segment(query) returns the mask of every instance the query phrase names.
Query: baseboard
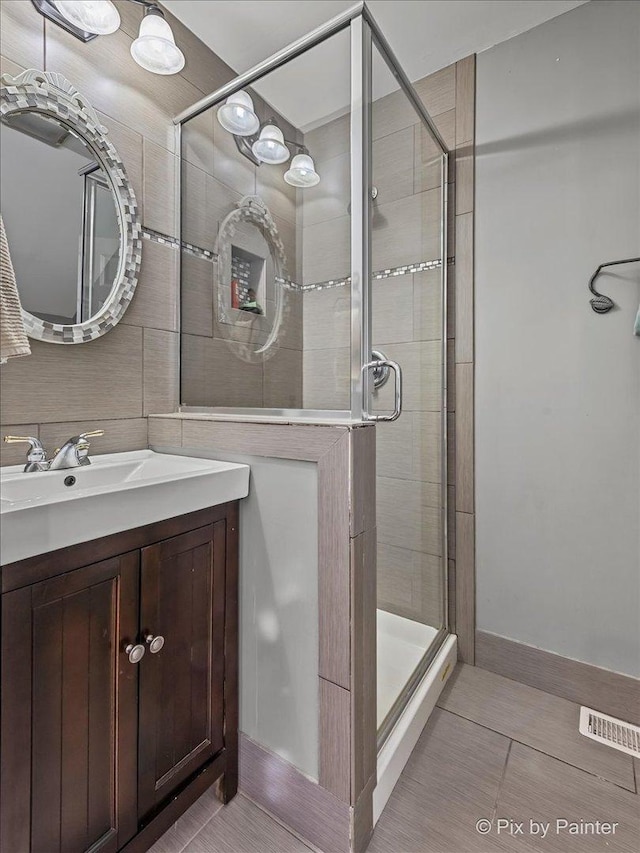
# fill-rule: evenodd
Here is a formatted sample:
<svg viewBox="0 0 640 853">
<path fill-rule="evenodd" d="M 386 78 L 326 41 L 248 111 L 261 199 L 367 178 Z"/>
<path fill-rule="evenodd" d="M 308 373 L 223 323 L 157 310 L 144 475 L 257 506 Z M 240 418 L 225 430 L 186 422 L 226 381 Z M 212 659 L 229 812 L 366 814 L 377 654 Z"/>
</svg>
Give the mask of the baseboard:
<svg viewBox="0 0 640 853">
<path fill-rule="evenodd" d="M 565 657 L 487 632 L 477 631 L 475 664 L 479 667 L 583 705 L 635 724 L 640 724 L 640 679 L 635 678 Z"/>
<path fill-rule="evenodd" d="M 411 754 L 446 683 L 447 678 L 454 670 L 457 658 L 457 638 L 453 634 L 446 639 L 431 665 L 409 700 L 402 714 L 378 753 L 377 768 L 378 783 L 373 793 L 373 823 L 377 822 Z"/>
<path fill-rule="evenodd" d="M 291 764 L 240 733 L 239 748 L 239 787 L 247 796 L 304 839 L 320 850 L 335 853 L 349 853 L 352 816 L 349 804 L 342 802 Z"/>
</svg>

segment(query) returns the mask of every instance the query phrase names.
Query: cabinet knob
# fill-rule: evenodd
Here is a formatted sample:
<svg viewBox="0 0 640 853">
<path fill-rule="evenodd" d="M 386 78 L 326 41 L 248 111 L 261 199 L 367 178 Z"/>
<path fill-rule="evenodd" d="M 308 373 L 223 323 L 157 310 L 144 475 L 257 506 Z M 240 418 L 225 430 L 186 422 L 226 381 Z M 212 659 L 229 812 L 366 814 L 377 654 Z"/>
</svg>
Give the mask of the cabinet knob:
<svg viewBox="0 0 640 853">
<path fill-rule="evenodd" d="M 128 656 L 129 660 L 132 664 L 138 664 L 143 657 L 145 653 L 145 647 L 141 644 L 134 644 L 129 643 L 125 648 L 125 652 Z"/>
<path fill-rule="evenodd" d="M 163 636 L 159 635 L 155 636 L 151 634 L 147 634 L 145 637 L 146 643 L 149 644 L 149 649 L 151 654 L 155 654 L 159 652 L 163 647 L 165 641 Z"/>
</svg>

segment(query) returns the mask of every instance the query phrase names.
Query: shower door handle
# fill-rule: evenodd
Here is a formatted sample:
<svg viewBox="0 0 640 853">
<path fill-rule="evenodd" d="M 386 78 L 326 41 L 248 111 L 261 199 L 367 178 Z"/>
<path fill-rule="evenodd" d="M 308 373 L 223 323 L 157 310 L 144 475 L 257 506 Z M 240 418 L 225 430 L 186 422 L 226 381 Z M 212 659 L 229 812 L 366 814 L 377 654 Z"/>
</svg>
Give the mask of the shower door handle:
<svg viewBox="0 0 640 853">
<path fill-rule="evenodd" d="M 374 360 L 365 364 L 362 369 L 363 372 L 376 368 L 387 367 L 393 370 L 395 379 L 394 409 L 392 413 L 388 415 L 375 415 L 367 412 L 363 416 L 365 420 L 376 422 L 390 422 L 398 419 L 402 411 L 402 370 L 400 366 L 397 362 L 390 360 Z"/>
</svg>

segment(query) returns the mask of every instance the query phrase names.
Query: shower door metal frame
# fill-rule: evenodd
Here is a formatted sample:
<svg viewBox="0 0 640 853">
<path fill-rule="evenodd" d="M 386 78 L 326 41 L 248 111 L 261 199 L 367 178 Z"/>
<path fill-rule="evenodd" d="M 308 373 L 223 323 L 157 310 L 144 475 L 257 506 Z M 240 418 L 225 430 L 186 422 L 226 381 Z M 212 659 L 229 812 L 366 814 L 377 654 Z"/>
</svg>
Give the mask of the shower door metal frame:
<svg viewBox="0 0 640 853">
<path fill-rule="evenodd" d="M 371 384 L 369 371 L 362 368 L 371 360 L 371 190 L 372 190 L 372 134 L 371 134 L 373 48 L 374 45 L 441 152 L 441 238 L 440 237 L 442 329 L 441 419 L 442 563 L 443 563 L 443 626 L 394 705 L 378 733 L 379 747 L 391 730 L 448 634 L 447 360 L 448 173 L 449 174 L 449 148 L 405 73 L 364 1 L 359 2 L 203 98 L 173 118 L 177 151 L 180 156 L 182 124 L 349 27 L 351 56 L 351 125 L 350 128 L 351 187 L 351 345 L 350 345 L 350 410 L 314 412 L 306 409 L 192 407 L 180 405 L 180 411 L 216 412 L 225 417 L 255 414 L 262 420 L 326 421 L 356 423 L 368 420 Z M 181 156 L 178 157 L 176 232 L 181 235 L 182 197 L 181 196 Z M 181 251 L 178 260 L 181 283 Z"/>
</svg>

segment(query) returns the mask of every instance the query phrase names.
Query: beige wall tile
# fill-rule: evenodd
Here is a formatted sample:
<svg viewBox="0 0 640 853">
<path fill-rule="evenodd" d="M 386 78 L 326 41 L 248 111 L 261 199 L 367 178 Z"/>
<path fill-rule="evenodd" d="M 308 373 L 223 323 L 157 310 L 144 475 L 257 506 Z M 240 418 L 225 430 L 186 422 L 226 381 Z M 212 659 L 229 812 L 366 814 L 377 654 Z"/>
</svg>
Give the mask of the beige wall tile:
<svg viewBox="0 0 640 853">
<path fill-rule="evenodd" d="M 179 346 L 179 337 L 177 333 L 151 329 L 144 329 L 144 414 L 170 413 L 177 410 L 179 399 L 179 373 L 178 368 Z"/>
<path fill-rule="evenodd" d="M 442 550 L 441 531 L 440 486 L 436 484 L 422 483 L 418 481 L 378 477 L 377 482 L 377 515 L 378 541 L 390 545 L 439 556 Z"/>
<path fill-rule="evenodd" d="M 181 262 L 181 328 L 183 333 L 204 336 L 212 337 L 214 333 L 214 284 L 215 262 L 197 257 L 185 251 L 182 255 Z"/>
<path fill-rule="evenodd" d="M 32 3 L 24 0 L 4 0 L 0 5 L 0 29 L 2 33 L 1 43 L 2 53 L 7 59 L 11 60 L 24 68 L 44 69 L 44 19 L 36 10 Z"/>
<path fill-rule="evenodd" d="M 372 149 L 372 175 L 373 185 L 378 189 L 377 205 L 383 204 L 412 195 L 414 191 L 414 128 L 410 126 L 373 141 Z"/>
<path fill-rule="evenodd" d="M 285 309 L 283 325 L 278 334 L 278 339 L 280 346 L 289 349 L 302 350 L 303 346 L 303 326 L 304 296 L 302 292 L 295 292 L 285 290 L 283 296 L 285 303 Z"/>
<path fill-rule="evenodd" d="M 346 215 L 341 217 L 321 222 L 304 228 L 303 237 L 303 284 L 312 284 L 336 278 L 341 278 L 350 274 L 351 267 L 350 250 L 350 236 L 351 220 L 350 216 Z"/>
<path fill-rule="evenodd" d="M 379 543 L 378 548 L 378 608 L 439 628 L 443 624 L 442 569 L 442 558 L 437 556 Z"/>
<path fill-rule="evenodd" d="M 30 446 L 26 443 L 12 443 L 8 444 L 4 443 L 4 436 L 7 435 L 24 437 L 29 436 L 39 438 L 39 424 L 7 424 L 1 426 L 2 441 L 0 444 L 0 466 L 14 465 L 18 465 L 26 463 L 26 456 Z"/>
<path fill-rule="evenodd" d="M 474 664 L 475 658 L 475 515 L 457 511 L 456 517 L 456 630 L 458 637 L 458 658 L 468 664 Z"/>
<path fill-rule="evenodd" d="M 377 424 L 377 468 L 379 476 L 422 481 L 434 484 L 441 482 L 441 416 L 439 412 L 409 412 L 405 411 L 396 422 Z"/>
<path fill-rule="evenodd" d="M 465 143 L 473 141 L 475 134 L 475 55 L 471 55 L 456 63 L 456 146 L 460 146 Z"/>
<path fill-rule="evenodd" d="M 95 108 L 125 123 L 131 128 L 162 147 L 173 151 L 175 143 L 172 117 L 201 98 L 201 93 L 180 74 L 160 77 L 149 73 L 132 61 L 130 53 L 131 37 L 121 30 L 105 38 L 99 38 L 85 44 L 52 23 L 45 22 L 46 46 L 46 69 L 62 73 L 79 88 Z"/>
<path fill-rule="evenodd" d="M 374 86 L 372 110 L 372 139 L 376 140 L 410 127 L 415 124 L 419 117 L 406 95 L 399 88 L 382 97 L 378 97 Z M 390 79 L 390 72 L 385 68 L 385 73 Z M 376 55 L 374 51 L 374 66 L 376 63 Z M 394 80 L 392 85 L 396 85 Z"/>
<path fill-rule="evenodd" d="M 303 357 L 303 400 L 305 408 L 320 409 L 344 410 L 350 408 L 350 350 L 345 348 L 305 350 Z"/>
<path fill-rule="evenodd" d="M 281 165 L 266 165 L 256 168 L 255 179 L 255 191 L 263 200 L 271 212 L 294 226 L 296 222 L 296 189 L 284 181 L 284 175 L 290 166 L 290 160 L 286 163 Z"/>
<path fill-rule="evenodd" d="M 1 367 L 2 416 L 10 423 L 56 422 L 93 419 L 140 417 L 142 413 L 142 329 L 120 323 L 108 334 L 92 342 L 79 345 L 53 345 L 31 340 L 32 356 L 14 360 Z"/>
<path fill-rule="evenodd" d="M 27 69 L 0 54 L 0 74 L 9 74 L 14 77 Z M 0 14 L 2 9 L 0 5 Z"/>
<path fill-rule="evenodd" d="M 456 297 L 455 313 L 456 321 L 456 333 L 455 356 L 456 362 L 472 362 L 474 357 L 474 292 L 473 269 L 474 229 L 473 213 L 467 213 L 456 217 L 456 283 L 455 287 Z"/>
<path fill-rule="evenodd" d="M 413 416 L 413 477 L 418 480 L 433 483 L 441 483 L 442 477 L 442 416 L 440 412 L 415 412 Z"/>
<path fill-rule="evenodd" d="M 311 155 L 315 160 L 324 161 L 342 154 L 350 154 L 350 111 L 343 115 L 324 124 L 304 135 L 304 143 L 309 149 Z"/>
<path fill-rule="evenodd" d="M 182 158 L 213 176 L 214 150 L 214 129 L 215 111 L 210 109 L 190 119 L 190 120 L 182 125 L 181 136 L 181 144 Z"/>
<path fill-rule="evenodd" d="M 434 189 L 389 203 L 382 202 L 377 205 L 378 217 L 374 218 L 372 237 L 372 263 L 374 271 L 420 261 L 440 258 L 440 189 Z M 324 242 L 325 250 L 327 245 L 332 244 Z"/>
<path fill-rule="evenodd" d="M 456 364 L 456 391 L 457 397 L 456 420 L 456 510 L 470 513 L 474 511 L 474 368 L 472 363 Z"/>
<path fill-rule="evenodd" d="M 182 401 L 183 405 L 221 406 L 245 406 L 254 407 L 263 405 L 263 364 L 252 364 L 242 360 L 239 354 L 242 348 L 232 342 L 190 335 L 183 335 L 182 348 L 183 367 Z"/>
<path fill-rule="evenodd" d="M 407 342 L 413 340 L 413 316 L 414 312 L 413 299 L 413 275 L 407 275 L 372 281 L 372 339 L 373 349 L 389 343 Z"/>
<path fill-rule="evenodd" d="M 304 344 L 305 350 L 325 349 L 350 346 L 351 326 L 351 292 L 350 285 L 303 292 Z"/>
<path fill-rule="evenodd" d="M 456 108 L 456 65 L 452 64 L 414 83 L 417 92 L 432 117 Z"/>
<path fill-rule="evenodd" d="M 328 159 L 316 159 L 315 163 L 317 171 L 321 179 L 317 186 L 305 189 L 301 194 L 301 204 L 304 226 L 307 227 L 323 221 L 334 219 L 347 215 L 350 202 L 350 158 L 348 152 Z"/>
<path fill-rule="evenodd" d="M 178 327 L 177 294 L 178 286 L 178 250 L 170 245 L 157 243 L 143 238 L 142 245 L 142 260 L 138 282 L 133 299 L 122 320 L 124 324 L 176 331 Z"/>
<path fill-rule="evenodd" d="M 403 411 L 440 411 L 442 382 L 441 371 L 441 346 L 439 341 L 429 341 L 427 342 L 418 342 L 390 344 L 385 347 L 385 353 L 391 359 L 399 363 L 403 371 Z M 373 412 L 390 411 L 393 407 L 394 382 L 390 379 L 383 387 L 373 394 Z"/>
<path fill-rule="evenodd" d="M 440 186 L 442 178 L 441 153 L 439 146 L 433 140 L 428 130 L 421 124 L 414 125 L 415 147 L 414 192 L 420 192 Z M 449 110 L 436 118 L 435 123 L 449 149 L 455 149 L 455 110 Z M 453 153 L 450 158 L 450 164 L 448 180 L 453 180 L 455 176 L 455 157 Z"/>
<path fill-rule="evenodd" d="M 56 448 L 61 447 L 70 437 L 97 429 L 104 429 L 105 435 L 90 439 L 90 456 L 97 456 L 102 454 L 144 449 L 148 446 L 147 425 L 146 417 L 136 419 L 110 420 L 95 420 L 43 424 L 40 433 L 40 438 L 49 456 L 53 454 Z"/>
<path fill-rule="evenodd" d="M 150 447 L 181 447 L 182 443 L 182 420 L 174 419 L 155 418 L 151 416 L 148 419 L 148 441 Z"/>
<path fill-rule="evenodd" d="M 141 135 L 115 119 L 103 113 L 98 113 L 100 119 L 108 131 L 107 136 L 116 149 L 123 163 L 129 179 L 134 190 L 141 220 L 144 224 L 143 161 L 143 139 Z"/>
<path fill-rule="evenodd" d="M 413 274 L 413 336 L 415 340 L 441 340 L 442 332 L 441 269 L 435 269 Z"/>
<path fill-rule="evenodd" d="M 459 215 L 473 211 L 474 207 L 474 178 L 475 152 L 473 143 L 467 143 L 456 150 L 456 170 L 455 204 L 456 214 Z"/>
<path fill-rule="evenodd" d="M 167 235 L 178 236 L 178 225 L 176 213 L 176 180 L 179 161 L 176 155 L 145 138 L 144 143 L 144 191 L 145 213 L 144 224 L 148 227 Z"/>
<path fill-rule="evenodd" d="M 279 348 L 276 354 L 265 362 L 264 367 L 263 390 L 263 405 L 268 408 L 300 408 L 302 404 L 302 351 Z"/>
</svg>

